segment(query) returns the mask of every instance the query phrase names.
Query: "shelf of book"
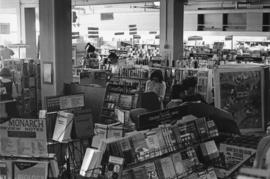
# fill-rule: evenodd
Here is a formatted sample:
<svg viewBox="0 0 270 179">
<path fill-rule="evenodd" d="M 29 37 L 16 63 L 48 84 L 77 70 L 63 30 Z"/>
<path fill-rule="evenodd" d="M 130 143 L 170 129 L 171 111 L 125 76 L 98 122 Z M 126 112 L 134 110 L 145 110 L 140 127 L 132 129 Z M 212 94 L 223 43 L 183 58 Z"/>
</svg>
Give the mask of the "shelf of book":
<svg viewBox="0 0 270 179">
<path fill-rule="evenodd" d="M 141 156 L 140 155 L 141 161 L 134 163 L 128 164 L 126 168 L 125 166 L 125 170 L 129 170 L 131 169 L 150 162 L 154 162 L 154 161 L 159 159 L 164 158 L 171 155 L 175 153 L 179 153 L 186 152 L 190 150 L 192 150 L 200 146 L 200 144 L 205 142 L 214 140 L 214 138 L 208 138 L 210 139 L 205 139 L 197 143 L 188 145 L 189 146 L 184 146 L 180 148 L 178 147 L 183 144 L 182 143 L 178 143 L 174 145 L 168 146 L 152 151 L 149 152 L 145 152 L 145 154 Z M 170 150 L 173 148 L 175 149 L 169 152 L 165 152 Z M 162 154 L 160 155 L 155 155 L 157 154 Z"/>
<path fill-rule="evenodd" d="M 137 87 L 135 86 L 124 83 L 125 84 L 108 84 L 107 86 L 102 109 L 100 117 L 102 122 L 107 124 L 113 122 L 115 117 L 115 110 L 117 109 L 126 110 L 130 110 L 134 108 L 136 108 L 137 101 L 138 99 L 138 95 L 135 91 Z"/>
<path fill-rule="evenodd" d="M 0 104 L 4 104 L 9 103 L 16 102 L 16 99 L 11 99 L 13 100 L 8 100 L 0 101 Z"/>
</svg>

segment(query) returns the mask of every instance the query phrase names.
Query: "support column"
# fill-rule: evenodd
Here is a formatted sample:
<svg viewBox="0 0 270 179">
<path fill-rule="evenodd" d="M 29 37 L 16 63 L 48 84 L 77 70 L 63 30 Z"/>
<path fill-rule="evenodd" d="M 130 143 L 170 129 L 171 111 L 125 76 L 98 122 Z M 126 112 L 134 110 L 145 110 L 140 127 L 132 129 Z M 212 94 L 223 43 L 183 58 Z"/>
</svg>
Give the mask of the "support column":
<svg viewBox="0 0 270 179">
<path fill-rule="evenodd" d="M 46 96 L 59 95 L 63 94 L 64 83 L 68 83 L 72 82 L 72 53 L 71 24 L 71 0 L 39 0 L 40 26 L 40 48 L 41 68 L 42 98 L 44 106 L 44 100 Z M 53 67 L 53 73 L 52 75 L 53 79 L 52 84 L 44 83 L 44 63 L 51 62 Z"/>
<path fill-rule="evenodd" d="M 183 55 L 183 43 L 184 21 L 184 0 L 161 0 L 160 3 L 160 49 L 163 59 L 168 59 L 170 62 L 170 67 L 172 64 L 172 60 L 175 60 L 182 59 Z"/>
<path fill-rule="evenodd" d="M 29 45 L 26 49 L 26 57 L 29 58 L 36 58 L 36 21 L 35 8 L 26 8 L 24 9 L 25 15 L 25 41 L 27 45 Z"/>
</svg>

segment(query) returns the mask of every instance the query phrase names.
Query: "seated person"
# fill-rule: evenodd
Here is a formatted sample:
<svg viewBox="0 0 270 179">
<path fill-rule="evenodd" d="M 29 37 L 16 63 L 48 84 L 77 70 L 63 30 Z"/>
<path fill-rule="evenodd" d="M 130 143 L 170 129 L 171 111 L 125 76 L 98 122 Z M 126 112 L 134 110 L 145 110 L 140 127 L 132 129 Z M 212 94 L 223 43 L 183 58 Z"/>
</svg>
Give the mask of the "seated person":
<svg viewBox="0 0 270 179">
<path fill-rule="evenodd" d="M 178 84 L 176 85 L 175 85 L 172 87 L 171 98 L 170 102 L 167 104 L 166 108 L 170 108 L 178 106 L 183 103 L 183 99 L 185 96 L 185 90 L 183 86 L 183 85 Z"/>
<path fill-rule="evenodd" d="M 194 91 L 196 91 L 197 79 L 196 77 L 189 77 L 185 79 L 184 79 L 182 83 L 183 87 L 185 91 L 185 95 L 183 99 L 183 102 L 192 102 L 199 101 L 205 103 L 206 103 L 203 97 L 199 94 Z"/>
<path fill-rule="evenodd" d="M 173 86 L 172 91 L 171 97 L 171 101 L 167 104 L 167 108 L 170 108 L 178 106 L 183 103 L 186 102 L 201 102 L 206 103 L 203 97 L 199 94 L 194 91 L 196 91 L 197 79 L 194 77 L 189 77 L 185 79 L 184 79 L 181 85 L 178 84 Z"/>
<path fill-rule="evenodd" d="M 138 119 L 139 115 L 145 113 L 161 109 L 160 102 L 158 96 L 153 92 L 147 92 L 140 95 L 138 104 L 136 109 L 132 109 L 130 112 L 130 117 L 133 122 L 136 122 Z"/>
</svg>

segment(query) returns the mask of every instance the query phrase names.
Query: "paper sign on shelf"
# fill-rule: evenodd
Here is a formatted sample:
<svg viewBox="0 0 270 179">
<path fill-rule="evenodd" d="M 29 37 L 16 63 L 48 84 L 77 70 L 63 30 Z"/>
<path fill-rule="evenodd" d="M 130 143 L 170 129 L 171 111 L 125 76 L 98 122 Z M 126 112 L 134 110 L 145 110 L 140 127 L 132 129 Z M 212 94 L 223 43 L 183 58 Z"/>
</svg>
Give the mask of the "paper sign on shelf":
<svg viewBox="0 0 270 179">
<path fill-rule="evenodd" d="M 44 157 L 48 156 L 47 146 L 46 125 L 46 121 L 43 119 L 31 119 L 15 118 L 10 119 L 10 120 L 0 124 L 0 155 L 5 156 L 12 156 L 35 157 Z"/>
</svg>

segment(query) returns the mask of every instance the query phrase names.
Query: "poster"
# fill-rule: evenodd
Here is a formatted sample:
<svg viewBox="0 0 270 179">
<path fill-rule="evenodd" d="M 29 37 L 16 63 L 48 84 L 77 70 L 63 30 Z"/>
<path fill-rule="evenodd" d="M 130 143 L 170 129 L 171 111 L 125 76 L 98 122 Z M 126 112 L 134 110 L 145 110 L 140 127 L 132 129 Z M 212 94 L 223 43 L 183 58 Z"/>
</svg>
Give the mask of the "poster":
<svg viewBox="0 0 270 179">
<path fill-rule="evenodd" d="M 232 113 L 235 121 L 242 132 L 255 131 L 260 131 L 264 130 L 264 92 L 263 86 L 264 78 L 263 72 L 262 68 L 243 68 L 239 68 L 221 69 L 217 69 L 215 73 L 215 96 L 216 94 L 215 103 L 216 107 L 218 107 Z"/>
<path fill-rule="evenodd" d="M 29 119 L 17 118 L 13 118 L 8 121 L 4 122 L 0 124 L 0 156 L 12 156 L 35 157 L 44 157 L 48 156 L 47 147 L 46 125 L 46 121 L 43 119 Z"/>
<path fill-rule="evenodd" d="M 13 162 L 12 163 L 12 168 L 13 178 L 18 179 L 47 179 L 48 169 L 48 162 L 40 161 L 15 161 Z"/>
<path fill-rule="evenodd" d="M 43 80 L 45 84 L 53 84 L 53 63 L 51 62 L 44 62 L 43 67 Z"/>
</svg>

